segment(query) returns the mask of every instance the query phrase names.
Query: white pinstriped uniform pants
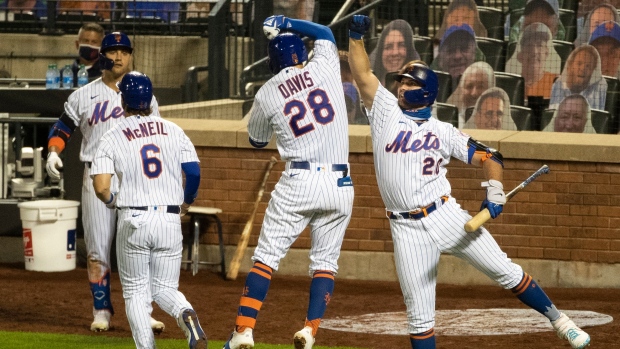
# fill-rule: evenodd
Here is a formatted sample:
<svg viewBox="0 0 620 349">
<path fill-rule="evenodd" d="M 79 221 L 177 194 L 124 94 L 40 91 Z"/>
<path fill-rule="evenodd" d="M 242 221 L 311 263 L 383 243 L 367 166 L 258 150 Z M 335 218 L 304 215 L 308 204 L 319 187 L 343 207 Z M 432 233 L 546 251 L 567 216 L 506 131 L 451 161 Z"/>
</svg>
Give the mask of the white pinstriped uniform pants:
<svg viewBox="0 0 620 349">
<path fill-rule="evenodd" d="M 419 220 L 402 219 L 390 220 L 391 231 L 394 243 L 396 268 L 407 310 L 409 333 L 421 333 L 435 327 L 435 311 L 437 268 L 441 252 L 447 253 L 464 260 L 506 289 L 514 288 L 521 281 L 523 272 L 520 266 L 512 262 L 500 248 L 489 232 L 483 228 L 474 233 L 467 233 L 464 229 L 464 225 L 472 217 L 457 204 L 454 198 L 450 197 L 448 201 L 428 216 Z"/>
<path fill-rule="evenodd" d="M 338 269 L 337 262 L 345 232 L 351 217 L 354 194 L 353 186 L 337 187 L 337 180 L 342 177 L 342 172 L 331 172 L 331 165 L 325 165 L 326 170 L 318 171 L 312 164 L 312 170 L 296 169 L 290 169 L 287 163 L 287 170 L 283 172 L 280 179 L 271 194 L 271 199 L 266 210 L 260 236 L 252 260 L 262 262 L 277 271 L 281 259 L 285 256 L 291 246 L 309 224 L 311 233 L 311 242 L 309 271 L 310 275 L 317 270 L 328 270 L 336 273 Z"/>
<path fill-rule="evenodd" d="M 107 208 L 103 202 L 97 198 L 95 194 L 88 164 L 85 164 L 83 177 L 82 196 L 81 204 L 82 206 L 82 219 L 84 231 L 84 236 L 89 260 L 95 260 L 100 261 L 101 268 L 99 278 L 101 278 L 111 267 L 110 253 L 115 231 L 116 210 Z M 112 176 L 111 181 L 111 192 L 118 191 L 118 181 L 116 176 Z"/>
<path fill-rule="evenodd" d="M 153 300 L 167 313 L 176 319 L 183 309 L 192 309 L 191 305 L 178 289 L 182 254 L 182 236 L 180 215 L 158 211 L 145 211 L 125 209 L 119 211 L 118 225 L 117 248 L 119 271 L 126 307 L 126 312 L 137 349 L 155 348 L 154 337 L 150 324 L 151 300 L 148 290 L 152 291 Z"/>
</svg>

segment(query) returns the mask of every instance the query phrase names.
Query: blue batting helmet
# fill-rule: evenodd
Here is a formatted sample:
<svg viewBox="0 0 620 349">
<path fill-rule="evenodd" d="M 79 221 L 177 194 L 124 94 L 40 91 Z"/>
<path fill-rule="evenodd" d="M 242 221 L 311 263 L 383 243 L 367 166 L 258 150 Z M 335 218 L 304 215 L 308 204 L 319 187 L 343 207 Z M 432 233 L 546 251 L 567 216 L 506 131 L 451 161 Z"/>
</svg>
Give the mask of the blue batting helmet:
<svg viewBox="0 0 620 349">
<path fill-rule="evenodd" d="M 99 61 L 101 69 L 108 70 L 112 69 L 114 65 L 114 60 L 109 59 L 105 56 L 105 52 L 110 49 L 115 48 L 122 48 L 126 50 L 130 53 L 134 52 L 129 37 L 125 34 L 121 32 L 113 32 L 105 36 L 102 42 L 100 50 Z"/>
<path fill-rule="evenodd" d="M 437 75 L 433 70 L 426 66 L 418 63 L 409 64 L 404 67 L 399 74 L 394 77 L 395 80 L 399 82 L 405 77 L 413 79 L 422 88 L 420 89 L 408 91 L 405 95 L 408 102 L 412 104 L 417 104 L 432 105 L 437 97 L 439 88 L 438 79 Z"/>
<path fill-rule="evenodd" d="M 152 84 L 148 76 L 135 70 L 124 75 L 121 81 L 117 85 L 121 93 L 121 96 L 124 103 L 128 108 L 141 111 L 150 109 L 151 102 L 153 97 Z"/>
<path fill-rule="evenodd" d="M 279 73 L 282 69 L 303 63 L 309 58 L 303 42 L 298 35 L 288 32 L 279 34 L 269 42 L 268 50 L 269 62 L 269 67 L 272 73 L 275 74 Z"/>
</svg>

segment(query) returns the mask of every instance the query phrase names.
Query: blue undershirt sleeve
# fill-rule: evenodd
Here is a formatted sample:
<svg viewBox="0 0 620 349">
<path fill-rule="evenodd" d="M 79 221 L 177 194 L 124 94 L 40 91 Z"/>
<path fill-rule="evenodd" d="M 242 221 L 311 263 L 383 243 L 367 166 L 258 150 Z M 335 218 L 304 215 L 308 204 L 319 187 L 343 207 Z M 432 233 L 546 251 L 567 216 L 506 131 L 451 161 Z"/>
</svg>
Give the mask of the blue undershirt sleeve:
<svg viewBox="0 0 620 349">
<path fill-rule="evenodd" d="M 186 182 L 184 190 L 184 202 L 191 205 L 194 201 L 197 195 L 200 182 L 200 168 L 198 162 L 187 162 L 181 164 L 183 171 L 186 177 Z"/>
</svg>

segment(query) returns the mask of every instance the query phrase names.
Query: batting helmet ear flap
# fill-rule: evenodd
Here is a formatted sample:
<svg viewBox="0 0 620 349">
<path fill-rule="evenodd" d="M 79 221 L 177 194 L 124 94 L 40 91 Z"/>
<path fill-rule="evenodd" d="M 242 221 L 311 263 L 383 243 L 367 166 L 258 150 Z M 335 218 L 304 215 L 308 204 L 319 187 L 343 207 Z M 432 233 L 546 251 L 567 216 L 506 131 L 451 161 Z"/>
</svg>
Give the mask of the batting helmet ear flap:
<svg viewBox="0 0 620 349">
<path fill-rule="evenodd" d="M 419 104 L 432 105 L 437 97 L 439 88 L 438 78 L 435 72 L 430 68 L 420 64 L 414 64 L 402 73 L 397 75 L 394 79 L 399 82 L 405 77 L 412 79 L 421 87 L 420 89 L 412 90 L 405 92 L 404 96 L 407 101 L 412 104 Z"/>
</svg>

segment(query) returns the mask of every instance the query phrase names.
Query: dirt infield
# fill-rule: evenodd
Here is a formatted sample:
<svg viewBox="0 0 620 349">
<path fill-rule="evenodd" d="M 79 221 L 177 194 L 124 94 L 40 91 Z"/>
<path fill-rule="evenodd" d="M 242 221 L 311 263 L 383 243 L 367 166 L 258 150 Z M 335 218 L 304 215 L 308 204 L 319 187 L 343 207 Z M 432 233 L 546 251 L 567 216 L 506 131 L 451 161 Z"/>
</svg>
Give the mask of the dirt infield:
<svg viewBox="0 0 620 349">
<path fill-rule="evenodd" d="M 90 333 L 91 311 L 91 299 L 85 269 L 80 268 L 69 272 L 46 273 L 26 271 L 23 265 L 0 265 L 0 331 L 28 331 L 106 336 L 130 337 L 131 333 L 127 322 L 118 274 L 112 274 L 113 298 L 116 314 L 113 320 L 114 331 L 97 334 Z M 220 275 L 202 270 L 194 277 L 187 271 L 181 271 L 180 289 L 194 306 L 210 339 L 226 340 L 233 326 L 235 314 L 245 275 L 241 274 L 236 281 L 224 281 Z M 282 344 L 292 343 L 292 335 L 303 326 L 310 278 L 283 276 L 276 274 L 260 315 L 255 333 L 255 341 Z M 326 314 L 325 318 L 388 312 L 401 312 L 405 310 L 399 286 L 396 282 L 369 282 L 337 279 L 334 295 Z M 619 348 L 620 339 L 620 289 L 570 289 L 550 288 L 545 290 L 560 309 L 588 310 L 613 316 L 614 321 L 608 324 L 589 328 L 593 348 Z M 438 290 L 437 309 L 525 308 L 509 292 L 498 287 L 439 285 Z M 497 336 L 442 336 L 437 339 L 437 348 L 500 348 L 505 349 L 542 348 L 549 349 L 571 348 L 566 342 L 558 339 L 552 331 L 547 332 Z M 320 329 L 317 338 L 317 345 L 336 346 L 354 346 L 370 348 L 410 348 L 408 338 L 404 336 L 363 334 Z M 164 322 L 167 328 L 160 338 L 183 338 L 175 321 L 155 305 L 154 317 Z M 510 309 L 505 316 L 510 317 Z"/>
</svg>

